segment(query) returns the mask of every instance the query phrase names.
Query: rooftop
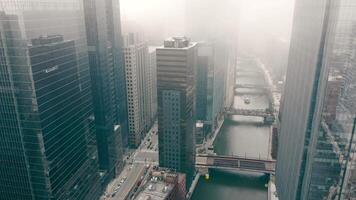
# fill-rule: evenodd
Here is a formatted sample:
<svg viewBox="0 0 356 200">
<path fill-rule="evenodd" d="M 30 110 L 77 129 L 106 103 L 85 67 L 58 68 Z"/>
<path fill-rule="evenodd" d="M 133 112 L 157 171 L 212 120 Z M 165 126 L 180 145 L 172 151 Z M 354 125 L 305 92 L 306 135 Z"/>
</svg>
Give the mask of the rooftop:
<svg viewBox="0 0 356 200">
<path fill-rule="evenodd" d="M 158 177 L 152 177 L 150 181 L 146 184 L 144 190 L 137 196 L 136 200 L 164 200 L 169 196 L 172 191 L 174 187 L 174 184 L 170 183 L 168 183 Z"/>
<path fill-rule="evenodd" d="M 169 38 L 164 41 L 164 46 L 162 48 L 170 49 L 168 48 L 177 49 L 185 49 L 190 48 L 190 47 L 195 45 L 197 43 L 194 43 L 190 42 L 190 39 L 184 36 L 185 37 L 173 37 Z"/>
</svg>

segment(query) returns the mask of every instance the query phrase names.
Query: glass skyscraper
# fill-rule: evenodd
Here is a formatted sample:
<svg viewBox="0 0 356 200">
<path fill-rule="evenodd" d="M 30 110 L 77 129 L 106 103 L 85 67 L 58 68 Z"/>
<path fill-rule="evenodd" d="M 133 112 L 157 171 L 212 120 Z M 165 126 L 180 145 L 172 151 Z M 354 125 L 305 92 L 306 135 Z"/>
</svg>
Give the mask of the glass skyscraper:
<svg viewBox="0 0 356 200">
<path fill-rule="evenodd" d="M 83 6 L 81 2 L 76 0 L 58 1 L 44 1 L 30 0 L 16 1 L 0 1 L 0 181 L 0 199 L 77 199 L 97 199 L 101 191 L 99 182 L 97 149 L 88 58 L 88 54 Z"/>
<path fill-rule="evenodd" d="M 84 5 L 85 19 L 90 69 L 94 105 L 95 121 L 97 136 L 99 160 L 100 169 L 108 173 L 109 177 L 112 177 L 119 173 L 122 162 L 122 153 L 124 146 L 127 146 L 127 114 L 125 76 L 122 58 L 122 46 L 121 29 L 119 1 L 109 0 L 85 0 Z"/>
<path fill-rule="evenodd" d="M 353 130 L 355 114 L 354 106 L 356 101 L 354 91 L 350 90 L 355 86 L 354 78 L 350 78 L 355 70 L 354 58 L 355 46 L 353 31 L 355 20 L 356 2 L 348 0 L 322 0 L 318 1 L 298 0 L 296 4 L 286 83 L 284 91 L 284 103 L 281 112 L 281 129 L 277 162 L 276 180 L 279 199 L 306 199 L 310 200 L 331 199 L 348 199 L 353 195 L 354 181 L 354 136 Z"/>
</svg>

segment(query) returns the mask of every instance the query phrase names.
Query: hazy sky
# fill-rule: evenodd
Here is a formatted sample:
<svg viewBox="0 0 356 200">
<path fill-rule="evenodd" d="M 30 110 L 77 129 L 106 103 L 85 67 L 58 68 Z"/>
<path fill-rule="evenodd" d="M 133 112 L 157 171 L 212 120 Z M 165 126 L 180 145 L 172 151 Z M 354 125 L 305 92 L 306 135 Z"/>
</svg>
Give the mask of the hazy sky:
<svg viewBox="0 0 356 200">
<path fill-rule="evenodd" d="M 240 18 L 240 38 L 248 37 L 252 34 L 269 34 L 288 39 L 291 28 L 294 4 L 294 0 L 226 0 L 225 1 L 230 1 L 230 7 L 232 2 L 236 7 L 236 18 Z M 139 25 L 144 30 L 150 28 L 154 30 L 153 32 L 157 31 L 168 32 L 165 34 L 177 33 L 175 35 L 184 34 L 185 30 L 185 18 L 186 6 L 189 6 L 189 0 L 121 0 L 122 19 L 126 25 Z M 216 0 L 223 4 L 224 0 Z M 214 14 L 214 8 L 212 8 L 211 13 Z"/>
</svg>

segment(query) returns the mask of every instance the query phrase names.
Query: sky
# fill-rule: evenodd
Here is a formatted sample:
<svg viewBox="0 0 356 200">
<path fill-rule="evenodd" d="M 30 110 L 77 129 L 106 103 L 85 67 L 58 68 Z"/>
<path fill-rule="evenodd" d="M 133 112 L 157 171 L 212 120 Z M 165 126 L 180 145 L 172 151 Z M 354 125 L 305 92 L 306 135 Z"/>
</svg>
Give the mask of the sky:
<svg viewBox="0 0 356 200">
<path fill-rule="evenodd" d="M 272 35 L 289 41 L 294 5 L 294 0 L 214 0 L 220 2 L 224 5 L 234 6 L 236 11 L 232 16 L 239 18 L 239 36 L 240 40 L 245 41 L 254 40 L 251 37 L 262 39 L 264 35 Z M 147 35 L 162 34 L 162 37 L 168 36 L 174 33 L 174 35 L 185 35 L 185 22 L 186 8 L 188 7 L 191 0 L 121 0 L 121 12 L 124 30 L 129 31 L 134 26 L 137 30 L 137 26 L 149 34 Z M 214 8 L 211 8 L 212 16 L 214 13 Z M 200 0 L 203 2 L 207 0 Z"/>
</svg>

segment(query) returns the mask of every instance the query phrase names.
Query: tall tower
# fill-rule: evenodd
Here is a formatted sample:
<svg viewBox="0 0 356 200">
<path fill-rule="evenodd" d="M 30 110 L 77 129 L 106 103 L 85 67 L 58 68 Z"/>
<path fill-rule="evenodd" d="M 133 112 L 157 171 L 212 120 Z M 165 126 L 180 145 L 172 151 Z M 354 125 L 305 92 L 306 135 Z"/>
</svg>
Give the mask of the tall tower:
<svg viewBox="0 0 356 200">
<path fill-rule="evenodd" d="M 127 94 L 129 127 L 129 143 L 130 147 L 136 148 L 140 145 L 141 141 L 145 135 L 152 124 L 151 114 L 152 112 L 152 104 L 151 97 L 152 89 L 151 72 L 149 62 L 149 53 L 147 44 L 143 40 L 138 37 L 140 35 L 131 33 L 125 36 L 125 42 L 123 55 L 124 59 L 125 66 Z"/>
<path fill-rule="evenodd" d="M 107 172 L 109 179 L 119 172 L 122 162 L 122 152 L 125 144 L 127 144 L 127 124 L 126 93 L 124 67 L 122 61 L 122 45 L 120 21 L 120 9 L 117 1 L 109 0 L 85 0 L 84 4 L 86 32 L 87 38 L 89 59 L 94 105 L 95 123 L 97 134 L 99 161 L 100 170 Z"/>
<path fill-rule="evenodd" d="M 156 54 L 156 47 L 151 46 L 150 48 L 149 46 L 149 67 L 150 73 L 151 89 L 151 93 L 150 91 L 151 97 L 151 120 L 153 122 L 156 120 L 158 107 L 157 102 L 157 73 Z"/>
<path fill-rule="evenodd" d="M 186 37 L 176 37 L 164 41 L 164 46 L 157 49 L 157 70 L 158 104 L 158 123 L 159 145 L 159 163 L 161 167 L 173 169 L 187 174 L 187 185 L 189 188 L 194 171 L 195 155 L 195 83 L 195 73 L 197 61 L 197 56 L 196 43 L 192 43 Z"/>
<path fill-rule="evenodd" d="M 315 1 L 301 0 L 296 2 L 295 12 L 286 83 L 284 93 L 284 103 L 281 112 L 281 129 L 276 172 L 276 180 L 279 199 L 303 200 L 332 199 L 338 196 L 344 199 L 345 192 L 344 188 L 349 186 L 346 180 L 352 176 L 352 164 L 355 160 L 352 155 L 353 128 L 355 112 L 347 106 L 356 101 L 343 96 L 343 89 L 356 84 L 348 79 L 347 71 L 351 66 L 343 63 L 352 63 L 352 50 L 355 46 L 350 47 L 348 42 L 341 42 L 352 33 L 345 34 L 348 30 L 352 30 L 352 21 L 354 21 L 355 3 L 344 0 L 333 1 L 329 0 L 319 0 Z M 344 29 L 338 29 L 341 25 Z M 346 96 L 354 95 L 350 93 Z"/>
<path fill-rule="evenodd" d="M 40 1 L 34 0 L 25 2 L 13 1 L 7 1 L 5 5 L 0 5 L 0 139 L 0 193 L 1 199 L 97 199 L 101 192 L 101 188 L 99 180 L 97 148 L 95 136 L 94 118 L 87 51 L 83 10 L 79 1 Z"/>
</svg>

